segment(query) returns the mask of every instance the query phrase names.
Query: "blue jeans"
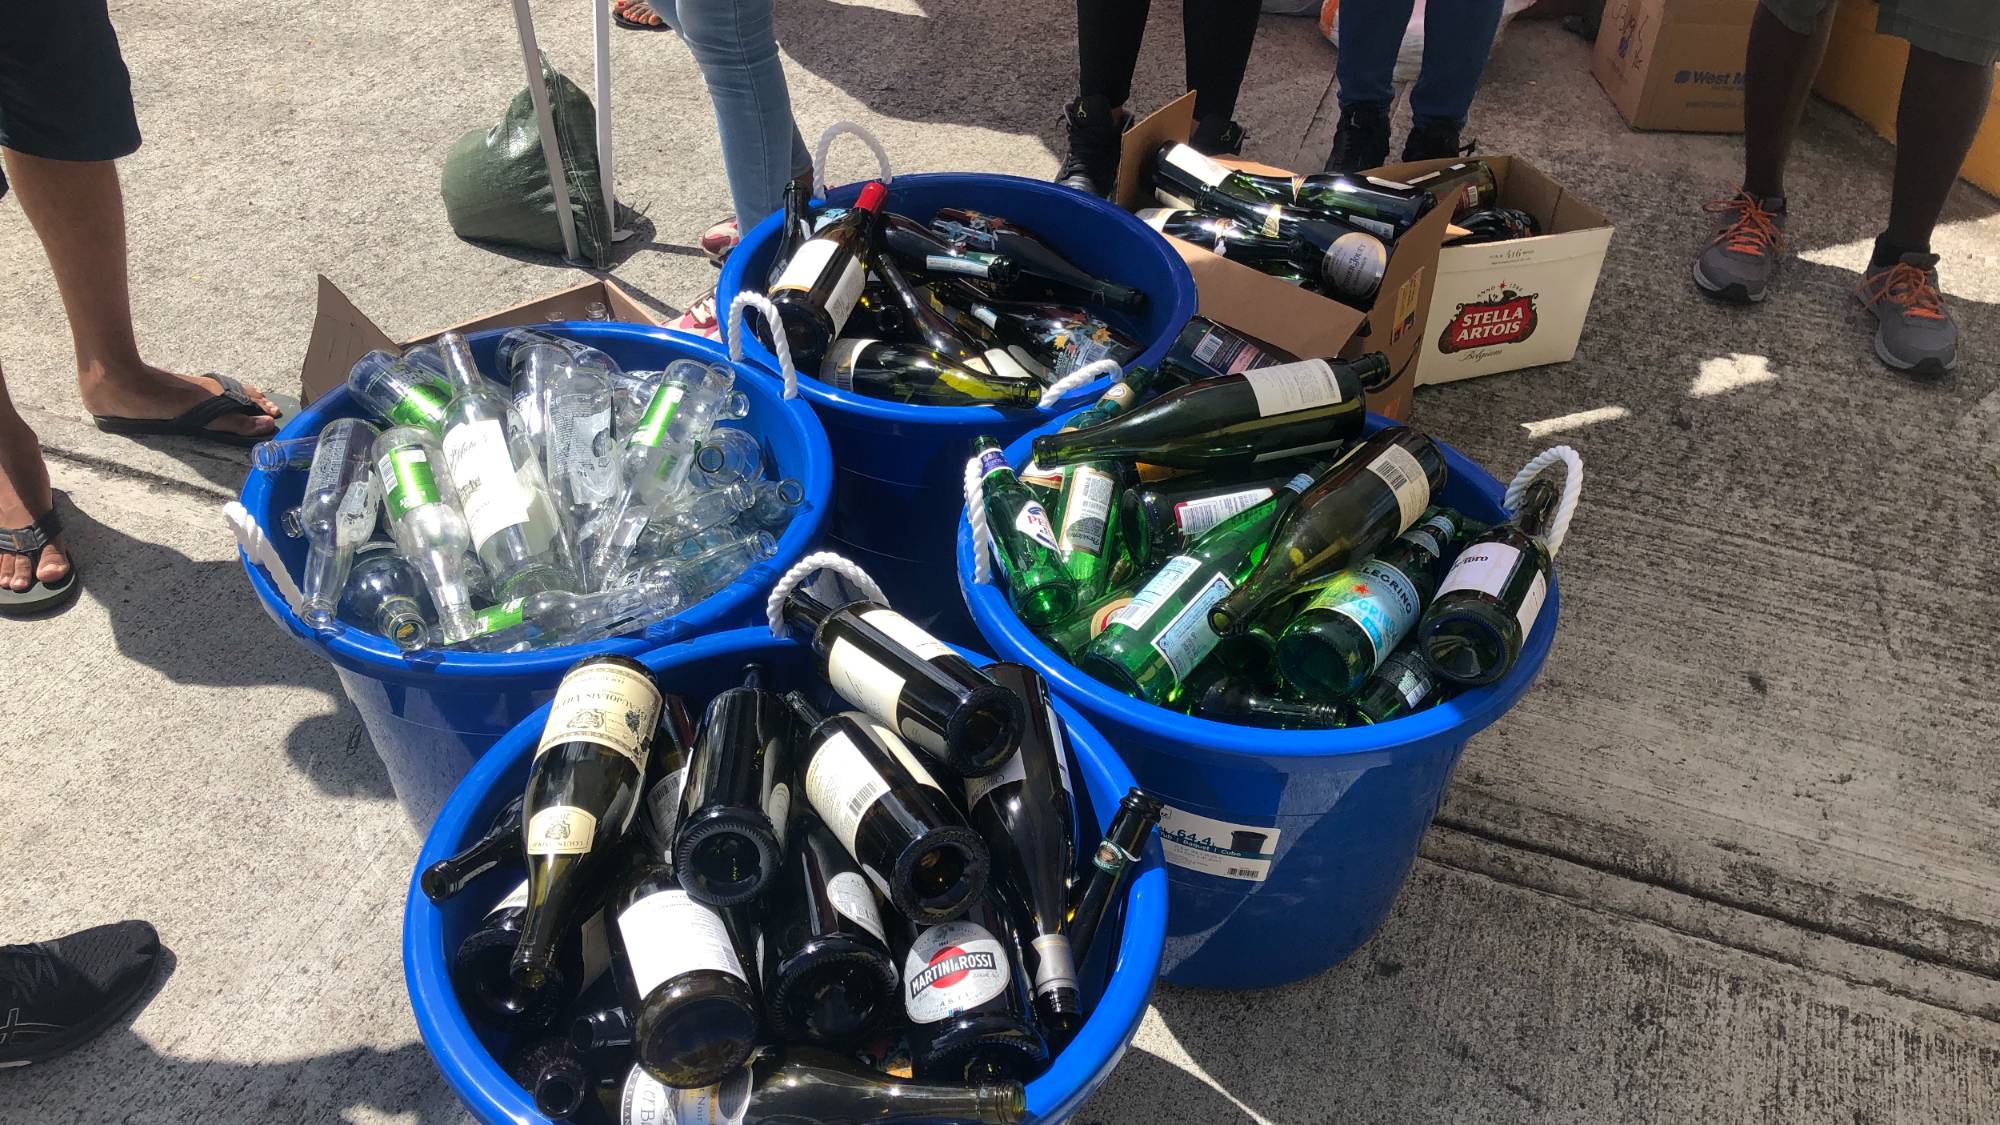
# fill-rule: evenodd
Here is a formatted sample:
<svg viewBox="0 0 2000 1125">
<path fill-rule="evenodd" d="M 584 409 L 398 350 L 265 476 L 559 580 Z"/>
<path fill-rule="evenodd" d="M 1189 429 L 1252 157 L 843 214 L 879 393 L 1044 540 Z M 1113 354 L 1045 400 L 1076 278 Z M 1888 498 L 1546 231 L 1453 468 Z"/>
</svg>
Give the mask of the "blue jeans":
<svg viewBox="0 0 2000 1125">
<path fill-rule="evenodd" d="M 714 106 L 728 184 L 740 230 L 745 232 L 782 207 L 784 186 L 790 179 L 812 172 L 812 156 L 795 124 L 775 35 L 774 0 L 646 0 L 656 13 L 678 32 L 698 64 Z"/>
<path fill-rule="evenodd" d="M 1499 25 L 1504 0 L 1427 0 L 1423 61 L 1409 101 L 1416 121 L 1463 126 Z M 1358 103 L 1390 103 L 1393 98 L 1392 77 L 1397 53 L 1414 8 L 1414 0 L 1344 0 L 1338 11 L 1339 46 L 1336 65 L 1339 103 L 1344 107 Z"/>
</svg>

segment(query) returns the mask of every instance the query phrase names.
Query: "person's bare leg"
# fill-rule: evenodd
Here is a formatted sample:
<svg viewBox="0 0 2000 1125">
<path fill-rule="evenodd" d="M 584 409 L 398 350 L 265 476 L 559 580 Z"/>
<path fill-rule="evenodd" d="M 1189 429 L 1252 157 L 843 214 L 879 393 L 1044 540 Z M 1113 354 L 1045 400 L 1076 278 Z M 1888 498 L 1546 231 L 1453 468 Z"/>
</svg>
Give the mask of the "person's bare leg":
<svg viewBox="0 0 2000 1125">
<path fill-rule="evenodd" d="M 124 214 L 115 163 L 50 160 L 0 148 L 11 187 L 42 242 L 53 270 L 73 334 L 80 390 L 85 408 L 95 415 L 171 419 L 220 391 L 212 379 L 177 374 L 146 364 L 139 354 L 132 323 L 128 283 Z M 233 414 L 218 418 L 209 428 L 253 436 L 275 434 L 278 408 L 252 387 L 248 393 L 267 415 Z"/>
<path fill-rule="evenodd" d="M 4 373 L 0 373 L 0 528 L 22 528 L 50 510 L 52 499 L 48 477 L 37 436 L 14 407 L 5 385 Z M 0 553 L 0 587 L 25 592 L 38 576 L 44 582 L 55 582 L 69 572 L 70 563 L 60 536 L 43 549 L 38 567 L 31 567 L 27 556 Z"/>
<path fill-rule="evenodd" d="M 1933 231 L 1987 109 L 1994 81 L 1994 68 L 1948 58 L 1912 46 L 1905 71 L 1898 110 L 1896 158 L 1889 223 L 1878 244 L 1874 265 L 1888 264 L 1907 252 L 1928 252 Z"/>
<path fill-rule="evenodd" d="M 1744 150 L 1745 158 L 1744 190 L 1762 198 L 1781 197 L 1784 193 L 1784 172 L 1798 123 L 1829 40 L 1834 5 L 1828 3 L 1811 35 L 1796 32 L 1760 3 L 1752 21 L 1745 62 Z"/>
</svg>

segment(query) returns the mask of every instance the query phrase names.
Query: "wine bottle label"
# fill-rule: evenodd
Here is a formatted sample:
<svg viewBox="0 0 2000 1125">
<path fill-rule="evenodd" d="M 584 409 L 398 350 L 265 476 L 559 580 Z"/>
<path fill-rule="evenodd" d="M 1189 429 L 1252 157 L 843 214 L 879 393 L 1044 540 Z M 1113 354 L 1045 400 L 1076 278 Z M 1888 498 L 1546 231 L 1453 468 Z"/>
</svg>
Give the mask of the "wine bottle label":
<svg viewBox="0 0 2000 1125">
<path fill-rule="evenodd" d="M 529 894 L 529 882 L 524 879 L 517 887 L 488 910 L 486 917 L 490 918 L 504 911 L 512 909 L 525 909 Z"/>
<path fill-rule="evenodd" d="M 388 418 L 393 424 L 415 426 L 435 430 L 442 426 L 451 396 L 449 389 L 436 383 L 423 383 L 410 385 L 388 410 Z"/>
<path fill-rule="evenodd" d="M 1022 365 L 1010 350 L 996 348 L 987 350 L 982 357 L 990 373 L 998 377 L 1025 382 L 1036 382 L 1040 381 L 1033 371 Z"/>
<path fill-rule="evenodd" d="M 1340 235 L 1327 250 L 1321 263 L 1321 274 L 1326 285 L 1337 293 L 1362 298 L 1372 295 L 1379 288 L 1386 269 L 1388 253 L 1382 240 L 1360 231 Z"/>
<path fill-rule="evenodd" d="M 1408 707 L 1414 709 L 1432 694 L 1436 686 L 1435 676 L 1424 659 L 1414 658 L 1397 662 L 1392 680 L 1392 686 Z"/>
<path fill-rule="evenodd" d="M 1499 599 L 1517 569 L 1523 566 L 1535 566 L 1534 560 L 1525 560 L 1520 549 L 1509 544 L 1489 541 L 1471 544 L 1459 555 L 1436 594 L 1437 599 L 1456 590 L 1471 590 Z M 1524 641 L 1530 632 L 1547 592 L 1545 577 L 1537 567 L 1535 577 L 1515 613 Z"/>
<path fill-rule="evenodd" d="M 1218 573 L 1213 576 L 1151 640 L 1151 646 L 1170 667 L 1176 681 L 1184 680 L 1189 672 L 1215 648 L 1218 638 L 1209 624 L 1209 610 L 1234 588 L 1227 575 Z"/>
<path fill-rule="evenodd" d="M 1161 159 L 1206 186 L 1213 187 L 1220 184 L 1230 176 L 1229 170 L 1197 150 L 1186 144 L 1175 144 Z"/>
<path fill-rule="evenodd" d="M 1414 525 L 1430 504 L 1430 488 L 1428 478 L 1420 462 L 1408 449 L 1399 444 L 1391 444 L 1367 464 L 1366 468 L 1392 490 L 1399 508 L 1399 531 Z"/>
<path fill-rule="evenodd" d="M 1080 553 L 1095 556 L 1103 551 L 1109 515 L 1117 485 L 1109 473 L 1090 465 L 1080 465 L 1073 468 L 1069 480 L 1070 492 L 1062 511 L 1063 523 L 1059 547 L 1065 554 Z"/>
<path fill-rule="evenodd" d="M 1343 218 L 1350 224 L 1382 240 L 1392 240 L 1396 235 L 1396 227 L 1392 224 L 1357 212 L 1348 208 L 1342 208 L 1340 212 Z"/>
<path fill-rule="evenodd" d="M 771 289 L 773 293 L 786 290 L 809 292 L 841 249 L 838 243 L 830 239 L 814 238 L 797 250 Z"/>
<path fill-rule="evenodd" d="M 1005 993 L 1011 983 L 1011 964 L 1001 943 L 988 931 L 972 921 L 962 919 L 925 929 L 913 943 L 904 963 L 904 1000 L 907 1017 L 914 1023 L 932 1024 L 987 1003 Z"/>
<path fill-rule="evenodd" d="M 667 860 L 671 862 L 673 841 L 677 837 L 681 802 L 687 771 L 684 767 L 661 778 L 647 794 L 647 805 L 655 840 L 663 849 Z"/>
<path fill-rule="evenodd" d="M 1418 592 L 1407 576 L 1395 567 L 1372 559 L 1339 574 L 1306 605 L 1307 610 L 1326 608 L 1352 621 L 1366 636 L 1370 645 L 1368 664 L 1372 668 L 1399 644 L 1416 622 L 1422 608 Z"/>
<path fill-rule="evenodd" d="M 1051 550 L 1059 550 L 1059 545 L 1047 514 L 1041 503 L 1030 500 L 1022 506 L 1014 521 L 1015 528 L 1035 542 Z"/>
<path fill-rule="evenodd" d="M 989 275 L 990 269 L 987 261 L 959 255 L 933 253 L 925 255 L 924 264 L 925 272 L 936 273 L 955 274 L 983 278 Z"/>
<path fill-rule="evenodd" d="M 421 445 L 390 449 L 378 463 L 378 472 L 385 482 L 385 501 L 392 517 L 399 520 L 413 511 L 426 505 L 440 502 L 441 495 L 427 451 Z"/>
<path fill-rule="evenodd" d="M 1303 361 L 1243 371 L 1242 375 L 1253 391 L 1260 417 L 1271 417 L 1340 403 L 1344 398 L 1333 366 L 1322 358 Z"/>
<path fill-rule="evenodd" d="M 928 660 L 955 655 L 954 650 L 894 610 L 883 607 L 867 609 L 859 614 L 860 618 L 923 659 Z"/>
<path fill-rule="evenodd" d="M 654 892 L 625 907 L 617 916 L 617 923 L 638 996 L 645 998 L 663 983 L 696 971 L 719 971 L 748 982 L 721 914 L 711 907 L 692 899 L 684 890 L 673 888 Z"/>
<path fill-rule="evenodd" d="M 1276 490 L 1266 485 L 1237 492 L 1182 501 L 1174 505 L 1173 516 L 1176 525 L 1188 541 L 1193 539 L 1228 517 L 1255 506 L 1272 496 Z"/>
<path fill-rule="evenodd" d="M 1215 374 L 1232 374 L 1270 365 L 1271 357 L 1247 339 L 1216 325 L 1201 329 L 1203 333 L 1189 352 L 1195 362 Z"/>
<path fill-rule="evenodd" d="M 1063 480 L 1063 469 L 1044 469 L 1031 459 L 1017 474 L 1017 479 L 1049 491 L 1059 490 Z"/>
<path fill-rule="evenodd" d="M 597 817 L 580 808 L 558 805 L 539 810 L 528 819 L 524 835 L 524 852 L 528 855 L 573 855 L 589 853 L 594 840 Z"/>
<path fill-rule="evenodd" d="M 873 731 L 878 740 L 899 763 L 916 783 L 943 793 L 943 787 L 936 779 L 923 759 L 910 748 L 909 743 L 916 742 L 939 752 L 943 749 L 942 737 L 931 731 L 919 729 L 912 731 L 913 724 L 904 721 L 904 734 L 899 734 L 873 717 L 857 713 L 850 713 L 853 718 Z"/>
<path fill-rule="evenodd" d="M 1158 830 L 1165 858 L 1172 865 L 1225 878 L 1261 882 L 1268 877 L 1282 832 L 1279 828 L 1226 822 L 1164 805 L 1161 812 Z"/>
<path fill-rule="evenodd" d="M 1051 995 L 1063 989 L 1075 990 L 1078 986 L 1073 951 L 1068 937 L 1060 934 L 1043 934 L 1032 939 L 1031 945 L 1038 958 L 1034 975 L 1034 989 L 1038 995 Z"/>
<path fill-rule="evenodd" d="M 570 671 L 559 684 L 537 751 L 537 758 L 553 746 L 569 742 L 587 742 L 606 747 L 626 757 L 634 767 L 643 771 L 645 763 L 644 749 L 657 726 L 662 705 L 662 693 L 649 675 L 621 664 L 593 663 Z"/>
<path fill-rule="evenodd" d="M 1516 612 L 1516 618 L 1520 626 L 1522 637 L 1524 642 L 1531 633 L 1547 594 L 1547 585 L 1545 576 L 1538 571 Z"/>
<path fill-rule="evenodd" d="M 363 480 L 350 484 L 343 494 L 335 515 L 337 542 L 361 544 L 373 532 L 377 516 L 377 483 L 371 471 Z"/>
<path fill-rule="evenodd" d="M 336 484 L 352 440 L 353 429 L 348 426 L 330 427 L 323 433 L 314 449 L 314 456 L 310 466 L 305 487 L 306 496 L 332 489 Z"/>
<path fill-rule="evenodd" d="M 450 475 L 454 481 L 475 549 L 481 549 L 495 534 L 529 521 L 530 496 L 521 483 L 500 421 L 488 419 L 455 426 L 445 433 L 441 446 Z"/>
<path fill-rule="evenodd" d="M 845 636 L 836 636 L 827 651 L 826 678 L 837 693 L 850 704 L 864 712 L 893 719 L 906 682 L 896 669 L 884 663 Z"/>
<path fill-rule="evenodd" d="M 875 339 L 858 338 L 836 340 L 830 347 L 821 365 L 820 378 L 839 389 L 850 391 L 854 390 L 854 370 L 867 351 L 882 342 Z"/>
<path fill-rule="evenodd" d="M 845 731 L 837 731 L 823 741 L 808 765 L 804 782 L 806 800 L 852 857 L 858 853 L 858 833 L 861 822 L 868 809 L 889 790 L 889 784 L 869 762 Z"/>
<path fill-rule="evenodd" d="M 964 784 L 964 808 L 970 810 L 1001 786 L 1025 781 L 1025 769 L 1022 755 L 1018 750 L 1009 756 L 997 771 L 980 777 L 965 779 Z"/>
<path fill-rule="evenodd" d="M 784 782 L 778 782 L 772 788 L 764 803 L 763 811 L 771 823 L 781 854 L 785 847 L 790 821 L 791 793 L 790 786 Z"/>
<path fill-rule="evenodd" d="M 1455 529 L 1450 517 L 1440 514 L 1424 520 L 1404 533 L 1403 538 L 1409 539 L 1426 549 L 1434 556 L 1441 559 L 1448 555 L 1453 541 Z"/>
<path fill-rule="evenodd" d="M 845 871 L 833 875 L 826 884 L 829 899 L 838 913 L 887 945 L 887 940 L 874 893 L 865 879 L 854 871 Z"/>
<path fill-rule="evenodd" d="M 1143 629 L 1159 607 L 1176 593 L 1182 584 L 1201 567 L 1200 560 L 1184 555 L 1169 560 L 1138 592 L 1126 606 L 1111 617 L 1110 623 L 1123 625 L 1136 630 Z"/>
<path fill-rule="evenodd" d="M 670 1089 L 635 1063 L 624 1081 L 617 1125 L 742 1125 L 747 1118 L 753 1074 L 749 1066 L 741 1067 L 717 1085 L 687 1089 Z"/>
</svg>

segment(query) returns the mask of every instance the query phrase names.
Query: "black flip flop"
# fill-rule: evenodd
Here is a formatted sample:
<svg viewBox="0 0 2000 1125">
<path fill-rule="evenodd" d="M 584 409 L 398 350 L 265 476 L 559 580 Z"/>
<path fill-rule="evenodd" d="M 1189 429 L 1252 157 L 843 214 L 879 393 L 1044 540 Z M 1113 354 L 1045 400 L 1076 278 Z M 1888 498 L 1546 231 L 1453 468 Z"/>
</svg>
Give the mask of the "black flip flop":
<svg viewBox="0 0 2000 1125">
<path fill-rule="evenodd" d="M 31 586 L 24 592 L 0 586 L 0 617 L 23 617 L 53 612 L 74 600 L 80 588 L 80 571 L 72 561 L 70 573 L 52 585 L 33 577 Z M 60 518 L 52 505 L 50 510 L 24 528 L 0 529 L 0 553 L 29 557 L 31 570 L 38 569 L 42 553 L 48 542 L 62 533 Z"/>
<path fill-rule="evenodd" d="M 654 24 L 647 24 L 630 19 L 624 15 L 622 6 L 614 6 L 611 12 L 611 20 L 621 27 L 629 30 L 644 31 L 668 31 L 673 30 L 661 16 L 662 22 Z M 656 18 L 659 12 L 655 11 Z"/>
<path fill-rule="evenodd" d="M 211 372 L 206 375 L 219 381 L 222 391 L 172 419 L 142 419 L 92 415 L 97 427 L 105 432 L 129 436 L 183 436 L 211 440 L 223 444 L 241 447 L 253 446 L 270 437 L 239 434 L 209 428 L 209 423 L 230 414 L 264 415 L 263 408 L 250 398 L 241 382 L 229 376 Z"/>
</svg>

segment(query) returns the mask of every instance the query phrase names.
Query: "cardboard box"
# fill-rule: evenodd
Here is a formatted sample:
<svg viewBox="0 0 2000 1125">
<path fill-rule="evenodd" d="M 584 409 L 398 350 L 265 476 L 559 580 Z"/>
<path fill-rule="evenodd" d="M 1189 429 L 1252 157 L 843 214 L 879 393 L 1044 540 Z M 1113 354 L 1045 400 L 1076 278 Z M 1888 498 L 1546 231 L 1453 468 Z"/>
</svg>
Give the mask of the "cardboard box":
<svg viewBox="0 0 2000 1125">
<path fill-rule="evenodd" d="M 1438 207 L 1395 242 L 1380 291 L 1371 310 L 1364 312 L 1302 289 L 1178 239 L 1167 239 L 1189 266 L 1198 289 L 1198 313 L 1297 355 L 1306 357 L 1355 356 L 1372 350 L 1385 353 L 1395 377 L 1367 396 L 1370 410 L 1407 421 L 1439 248 L 1449 220 L 1449 208 Z M 1123 137 L 1115 201 L 1130 211 L 1158 205 L 1149 180 L 1152 157 L 1161 143 L 1186 140 L 1192 132 L 1194 96 L 1191 92 L 1133 126 Z M 1290 176 L 1292 172 L 1246 161 L 1225 159 L 1221 163 L 1247 171 Z"/>
<path fill-rule="evenodd" d="M 1818 95 L 1856 115 L 1883 137 L 1896 140 L 1896 120 L 1909 45 L 1904 39 L 1879 34 L 1875 29 L 1880 7 L 1872 0 L 1843 0 L 1835 16 L 1826 53 L 1813 88 Z M 1995 85 L 1985 117 L 1959 173 L 1962 178 L 1991 193 L 2000 195 L 2000 84 Z"/>
<path fill-rule="evenodd" d="M 1499 204 L 1533 214 L 1544 233 L 1534 238 L 1441 248 L 1415 383 L 1428 385 L 1565 361 L 1574 356 L 1613 231 L 1611 220 L 1521 157 L 1480 157 L 1496 172 Z M 1383 167 L 1376 174 L 1400 180 L 1452 164 L 1457 157 Z"/>
<path fill-rule="evenodd" d="M 1742 132 L 1744 65 L 1749 28 L 1758 0 L 1607 0 L 1593 56 L 1592 72 L 1626 121 L 1635 129 L 1733 133 Z"/>
<path fill-rule="evenodd" d="M 562 313 L 562 319 L 586 320 L 591 303 L 605 303 L 615 321 L 665 326 L 658 316 L 609 279 L 595 280 L 406 340 L 393 339 L 355 306 L 343 291 L 323 275 L 319 275 L 315 321 L 301 369 L 302 400 L 308 403 L 344 382 L 353 364 L 371 349 L 397 350 L 432 341 L 447 331 L 468 333 L 504 327 L 537 326 L 548 322 L 551 313 Z"/>
</svg>

